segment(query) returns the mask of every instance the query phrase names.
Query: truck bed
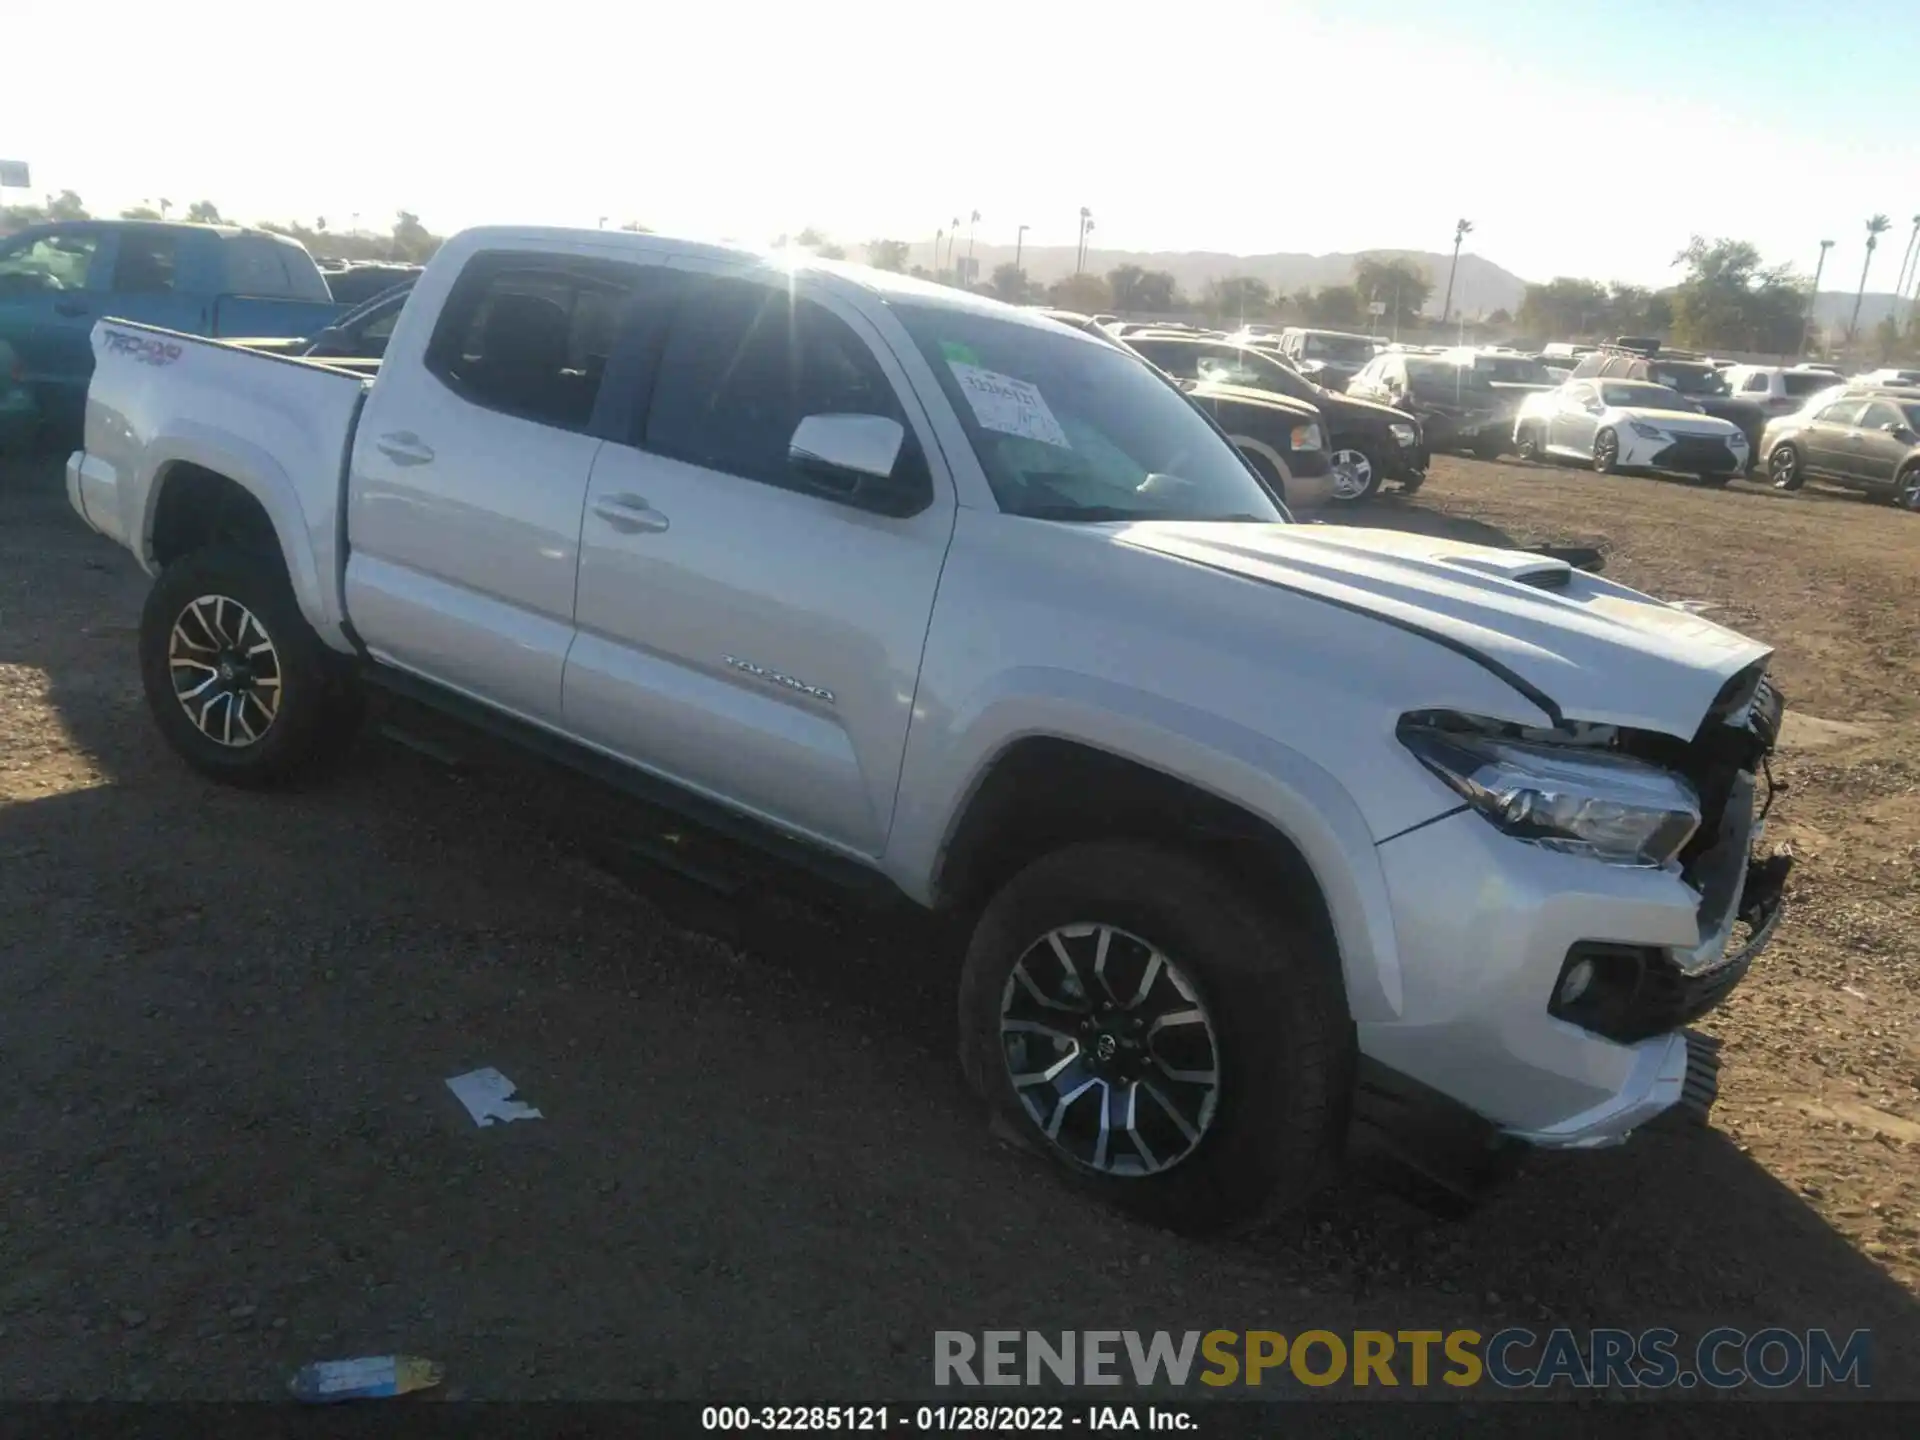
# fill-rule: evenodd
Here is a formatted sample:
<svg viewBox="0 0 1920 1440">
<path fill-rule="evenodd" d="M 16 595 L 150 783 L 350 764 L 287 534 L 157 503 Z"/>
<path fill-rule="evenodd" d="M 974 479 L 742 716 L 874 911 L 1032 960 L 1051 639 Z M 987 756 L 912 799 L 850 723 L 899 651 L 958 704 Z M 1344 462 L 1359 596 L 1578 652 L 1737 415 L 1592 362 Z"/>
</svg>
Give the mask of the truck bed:
<svg viewBox="0 0 1920 1440">
<path fill-rule="evenodd" d="M 72 456 L 67 467 L 69 498 L 88 525 L 131 549 L 151 574 L 156 570 L 151 545 L 155 484 L 174 466 L 191 465 L 225 476 L 251 492 L 276 525 L 301 607 L 329 643 L 341 644 L 338 574 L 340 497 L 354 426 L 370 382 L 364 375 L 317 361 L 265 354 L 225 342 L 108 318 L 95 324 L 91 337 L 95 366 L 87 401 L 83 449 Z"/>
</svg>

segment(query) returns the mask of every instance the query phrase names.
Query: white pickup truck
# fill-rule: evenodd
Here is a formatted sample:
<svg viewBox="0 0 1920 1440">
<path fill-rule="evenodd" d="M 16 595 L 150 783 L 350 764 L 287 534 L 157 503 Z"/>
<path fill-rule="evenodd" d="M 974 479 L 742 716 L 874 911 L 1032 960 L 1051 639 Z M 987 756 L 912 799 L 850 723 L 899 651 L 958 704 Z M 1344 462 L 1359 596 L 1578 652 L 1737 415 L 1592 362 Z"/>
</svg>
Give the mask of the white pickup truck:
<svg viewBox="0 0 1920 1440">
<path fill-rule="evenodd" d="M 779 853 L 973 918 L 958 1011 L 963 1068 L 1009 1132 L 1107 1200 L 1182 1229 L 1238 1222 L 1309 1195 L 1356 1126 L 1370 1125 L 1445 1184 L 1466 1186 L 1492 1154 L 1613 1143 L 1669 1107 L 1710 1104 L 1716 1058 L 1686 1027 L 1741 977 L 1780 915 L 1785 861 L 1756 859 L 1762 777 L 1782 713 L 1763 645 L 1545 553 L 1498 550 L 1385 531 L 1296 525 L 1206 414 L 1138 358 L 1023 311 L 904 277 L 639 235 L 487 228 L 449 241 L 407 301 L 375 378 L 112 320 L 98 324 L 84 445 L 66 472 L 73 509 L 154 575 L 139 644 L 151 712 L 174 750 L 215 780 L 266 784 L 311 768 L 346 745 L 365 685 L 393 688 Z"/>
</svg>

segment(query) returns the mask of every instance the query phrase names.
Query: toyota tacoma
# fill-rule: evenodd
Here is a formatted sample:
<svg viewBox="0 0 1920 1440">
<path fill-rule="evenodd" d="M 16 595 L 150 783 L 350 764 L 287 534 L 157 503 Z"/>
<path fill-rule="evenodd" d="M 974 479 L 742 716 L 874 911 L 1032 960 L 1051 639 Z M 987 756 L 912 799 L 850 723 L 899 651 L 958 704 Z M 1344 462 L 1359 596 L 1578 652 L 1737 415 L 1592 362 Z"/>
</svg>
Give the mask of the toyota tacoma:
<svg viewBox="0 0 1920 1440">
<path fill-rule="evenodd" d="M 369 686 L 400 693 L 819 872 L 949 913 L 969 929 L 956 1015 L 962 1069 L 1007 1133 L 1102 1199 L 1179 1229 L 1221 1227 L 1303 1202 L 1363 1124 L 1415 1147 L 1456 1136 L 1463 1154 L 1609 1145 L 1663 1112 L 1710 1101 L 1716 1056 L 1686 1028 L 1738 981 L 1780 917 L 1785 861 L 1755 858 L 1781 710 L 1763 644 L 1593 574 L 1576 555 L 1493 549 L 1391 531 L 1296 525 L 1213 421 L 1140 358 L 1007 305 L 906 277 L 634 234 L 482 228 L 449 240 L 402 309 L 375 378 L 111 319 L 95 325 L 84 447 L 67 462 L 70 503 L 88 525 L 128 547 L 153 578 L 139 629 L 140 672 L 155 724 L 180 758 L 216 781 L 259 786 L 312 772 L 345 749 Z"/>
</svg>

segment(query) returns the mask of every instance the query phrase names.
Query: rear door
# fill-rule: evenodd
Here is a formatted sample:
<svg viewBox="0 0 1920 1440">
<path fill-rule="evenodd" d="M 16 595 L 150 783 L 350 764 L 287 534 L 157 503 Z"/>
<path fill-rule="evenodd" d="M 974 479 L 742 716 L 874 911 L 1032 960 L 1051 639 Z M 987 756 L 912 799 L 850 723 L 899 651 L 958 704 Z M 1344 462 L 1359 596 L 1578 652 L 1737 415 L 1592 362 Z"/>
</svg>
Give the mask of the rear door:
<svg viewBox="0 0 1920 1440">
<path fill-rule="evenodd" d="M 457 275 L 424 348 L 390 358 L 369 396 L 357 429 L 349 477 L 346 607 L 376 657 L 528 719 L 558 727 L 561 722 L 561 675 L 572 635 L 582 507 L 599 437 L 596 421 L 607 360 L 642 267 L 569 255 L 478 251 Z"/>
<path fill-rule="evenodd" d="M 106 232 L 101 259 L 108 265 L 108 295 L 104 298 L 105 313 L 111 316 L 194 334 L 206 334 L 212 276 L 206 273 L 205 256 L 199 257 L 201 274 L 195 275 L 197 236 L 158 226 L 125 225 Z"/>
<path fill-rule="evenodd" d="M 926 458 L 938 450 L 899 363 L 866 318 L 839 299 L 725 265 L 688 261 L 689 283 L 627 438 L 607 443 L 595 460 L 583 531 L 575 645 L 565 671 L 567 728 L 657 774 L 850 853 L 879 855 L 890 823 L 924 639 L 955 513 L 951 484 Z M 920 474 L 929 502 L 918 514 L 896 519 L 837 502 L 799 483 L 786 454 L 801 417 L 828 413 L 878 414 L 900 421 L 909 436 L 896 475 Z"/>
<path fill-rule="evenodd" d="M 1843 400 L 1822 409 L 1801 433 L 1800 440 L 1810 474 L 1843 479 L 1849 475 L 1852 461 L 1848 439 L 1866 403 L 1858 400 Z"/>
</svg>

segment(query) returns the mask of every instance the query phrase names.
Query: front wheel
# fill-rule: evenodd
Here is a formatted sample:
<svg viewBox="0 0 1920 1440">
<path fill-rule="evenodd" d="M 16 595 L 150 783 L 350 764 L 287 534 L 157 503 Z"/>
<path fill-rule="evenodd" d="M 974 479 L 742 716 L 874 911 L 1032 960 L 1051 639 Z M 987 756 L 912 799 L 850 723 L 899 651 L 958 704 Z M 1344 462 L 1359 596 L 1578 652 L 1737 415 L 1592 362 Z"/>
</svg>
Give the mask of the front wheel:
<svg viewBox="0 0 1920 1440">
<path fill-rule="evenodd" d="M 960 997 L 961 1058 L 967 1076 L 1019 1142 L 1044 1156 L 1071 1182 L 1110 1204 L 1172 1229 L 1201 1233 L 1299 1206 L 1323 1184 L 1344 1135 L 1354 1084 L 1355 1046 L 1335 958 L 1319 942 L 1190 854 L 1144 842 L 1102 841 L 1073 845 L 1032 863 L 995 896 L 979 919 L 965 962 Z"/>
<path fill-rule="evenodd" d="M 1337 449 L 1330 456 L 1333 483 L 1332 498 L 1339 503 L 1352 504 L 1365 500 L 1375 494 L 1381 484 L 1381 477 L 1371 456 L 1363 449 L 1351 446 Z"/>
<path fill-rule="evenodd" d="M 1537 463 L 1543 461 L 1546 457 L 1542 434 L 1539 426 L 1530 424 L 1520 428 L 1516 436 L 1516 447 L 1519 457 L 1525 461 Z"/>
<path fill-rule="evenodd" d="M 302 616 L 279 558 L 235 549 L 213 548 L 191 553 L 167 567 L 149 593 L 143 609 L 139 641 L 142 678 L 148 704 L 164 739 L 189 765 L 216 780 L 240 786 L 262 786 L 294 778 L 342 751 L 354 733 L 359 697 L 342 661 L 329 652 Z"/>
<path fill-rule="evenodd" d="M 1604 474 L 1615 473 L 1619 464 L 1619 438 L 1613 429 L 1607 428 L 1599 431 L 1595 438 L 1593 446 L 1592 467 L 1595 472 Z"/>
<path fill-rule="evenodd" d="M 1896 482 L 1895 503 L 1910 512 L 1920 512 L 1920 463 L 1907 467 L 1899 476 Z"/>
</svg>

